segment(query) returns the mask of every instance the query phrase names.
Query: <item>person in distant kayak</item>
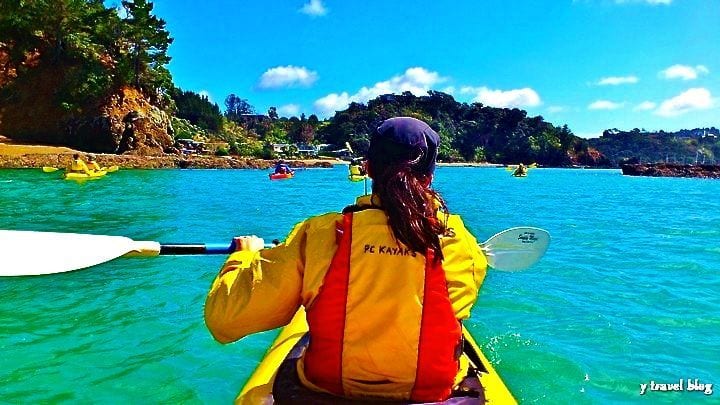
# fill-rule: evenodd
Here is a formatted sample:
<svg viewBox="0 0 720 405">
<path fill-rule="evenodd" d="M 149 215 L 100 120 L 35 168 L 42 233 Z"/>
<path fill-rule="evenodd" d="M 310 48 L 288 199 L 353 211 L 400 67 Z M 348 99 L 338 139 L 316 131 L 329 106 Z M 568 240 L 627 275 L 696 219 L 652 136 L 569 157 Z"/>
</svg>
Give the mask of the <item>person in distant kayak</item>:
<svg viewBox="0 0 720 405">
<path fill-rule="evenodd" d="M 94 155 L 90 154 L 87 157 L 88 161 L 87 165 L 90 170 L 95 171 L 100 171 L 102 170 L 100 166 L 97 162 Z"/>
<path fill-rule="evenodd" d="M 513 173 L 514 176 L 525 176 L 527 173 L 527 168 L 523 163 L 519 163 L 518 167 L 516 169 Z"/>
<path fill-rule="evenodd" d="M 349 171 L 351 176 L 364 176 L 366 175 L 366 171 L 363 162 L 363 160 L 359 158 L 356 158 L 351 160 L 349 167 Z"/>
<path fill-rule="evenodd" d="M 292 173 L 292 169 L 282 160 L 281 160 L 276 163 L 274 170 L 274 174 L 288 174 Z"/>
<path fill-rule="evenodd" d="M 79 154 L 75 153 L 73 156 L 73 160 L 70 167 L 69 171 L 77 173 L 85 173 L 90 174 L 91 172 L 84 160 L 80 156 Z"/>
<path fill-rule="evenodd" d="M 340 213 L 334 212 L 310 218 L 296 225 L 284 242 L 270 249 L 263 249 L 263 240 L 254 236 L 235 238 L 236 251 L 230 255 L 212 284 L 204 308 L 205 323 L 215 339 L 222 343 L 233 342 L 249 334 L 286 325 L 301 306 L 305 307 L 309 326 L 309 345 L 299 359 L 286 361 L 280 369 L 272 394 L 279 400 L 330 403 L 340 398 L 423 402 L 444 401 L 463 389 L 458 387 L 472 374 L 467 359 L 462 355 L 461 321 L 468 318 L 486 273 L 487 259 L 459 216 L 450 214 L 443 199 L 431 186 L 440 138 L 424 121 L 406 117 L 386 119 L 372 134 L 367 159 L 368 176 L 372 178 L 372 194 L 360 197 Z M 476 389 L 472 395 L 484 397 L 478 379 L 474 376 Z"/>
</svg>

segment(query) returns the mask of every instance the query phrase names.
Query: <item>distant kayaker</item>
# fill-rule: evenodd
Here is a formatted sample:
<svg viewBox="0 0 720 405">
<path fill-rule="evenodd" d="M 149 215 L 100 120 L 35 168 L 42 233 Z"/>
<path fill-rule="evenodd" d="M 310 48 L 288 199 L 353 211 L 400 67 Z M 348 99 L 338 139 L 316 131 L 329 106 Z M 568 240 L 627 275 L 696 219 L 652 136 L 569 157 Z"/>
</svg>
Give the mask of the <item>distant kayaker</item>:
<svg viewBox="0 0 720 405">
<path fill-rule="evenodd" d="M 371 195 L 362 196 L 340 213 L 334 212 L 310 218 L 296 225 L 284 242 L 273 248 L 263 249 L 263 239 L 253 236 L 235 238 L 236 251 L 230 255 L 211 286 L 204 308 L 205 322 L 215 339 L 222 343 L 232 342 L 250 334 L 286 325 L 301 306 L 305 306 L 309 328 L 309 346 L 299 359 L 287 360 L 280 369 L 273 392 L 276 400 L 303 403 L 332 403 L 342 398 L 423 402 L 444 401 L 463 390 L 467 396 L 484 397 L 475 372 L 461 354 L 461 321 L 468 318 L 486 273 L 487 261 L 474 236 L 467 230 L 459 216 L 450 214 L 441 196 L 431 188 L 440 138 L 424 121 L 406 117 L 386 119 L 372 134 L 367 159 L 368 176 L 373 178 Z"/>
<path fill-rule="evenodd" d="M 87 165 L 90 170 L 96 171 L 100 171 L 102 170 L 98 163 L 97 162 L 94 155 L 90 154 L 87 157 L 88 161 Z"/>
<path fill-rule="evenodd" d="M 74 153 L 76 154 L 73 154 L 73 160 L 71 163 L 70 172 L 81 173 L 85 173 L 90 174 L 91 172 L 88 167 L 84 160 L 82 159 L 78 153 Z"/>
<path fill-rule="evenodd" d="M 365 167 L 363 163 L 363 160 L 359 158 L 356 158 L 351 160 L 349 167 L 349 171 L 351 176 L 365 176 L 366 172 Z"/>
<path fill-rule="evenodd" d="M 292 170 L 283 160 L 279 160 L 276 164 L 274 169 L 274 173 L 277 174 L 288 174 L 292 172 Z"/>
<path fill-rule="evenodd" d="M 519 163 L 518 167 L 517 168 L 513 173 L 514 176 L 524 176 L 527 174 L 527 170 L 526 166 L 522 163 Z"/>
</svg>

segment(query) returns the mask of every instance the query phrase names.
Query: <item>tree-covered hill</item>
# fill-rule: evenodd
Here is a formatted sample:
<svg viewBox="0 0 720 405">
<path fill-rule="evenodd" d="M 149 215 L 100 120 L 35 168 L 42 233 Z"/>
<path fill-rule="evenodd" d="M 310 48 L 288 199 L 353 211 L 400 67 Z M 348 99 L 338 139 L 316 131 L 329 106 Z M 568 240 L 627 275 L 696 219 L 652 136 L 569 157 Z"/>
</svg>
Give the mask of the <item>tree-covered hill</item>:
<svg viewBox="0 0 720 405">
<path fill-rule="evenodd" d="M 502 163 L 509 164 L 521 162 L 530 163 L 534 162 L 549 166 L 567 166 L 575 164 L 594 165 L 604 165 L 602 157 L 592 151 L 586 141 L 574 135 L 567 126 L 557 127 L 538 116 L 529 118 L 525 110 L 489 107 L 478 103 L 469 104 L 457 102 L 451 95 L 435 91 L 429 91 L 427 96 L 416 96 L 409 92 L 398 95 L 382 95 L 364 104 L 353 103 L 346 110 L 337 112 L 317 134 L 317 138 L 323 142 L 341 144 L 348 140 L 356 150 L 363 151 L 367 149 L 368 135 L 382 120 L 395 116 L 411 116 L 426 121 L 441 135 L 442 143 L 439 158 L 446 161 L 464 161 Z"/>
</svg>

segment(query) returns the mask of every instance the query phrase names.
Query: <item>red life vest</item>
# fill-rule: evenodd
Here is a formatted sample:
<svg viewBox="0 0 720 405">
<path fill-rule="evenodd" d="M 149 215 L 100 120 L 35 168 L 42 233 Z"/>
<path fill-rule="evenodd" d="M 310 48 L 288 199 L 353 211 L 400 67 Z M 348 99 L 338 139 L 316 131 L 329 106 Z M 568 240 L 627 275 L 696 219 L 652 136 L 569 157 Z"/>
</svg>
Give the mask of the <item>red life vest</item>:
<svg viewBox="0 0 720 405">
<path fill-rule="evenodd" d="M 367 247 L 373 236 L 367 234 L 358 241 L 353 241 L 353 213 L 346 213 L 343 217 L 338 247 L 329 267 L 318 295 L 307 311 L 310 334 L 310 341 L 304 360 L 304 373 L 309 382 L 338 396 L 349 396 L 344 384 L 355 376 L 343 375 L 357 365 L 348 365 L 354 359 L 344 359 L 347 326 L 346 319 L 351 316 L 373 317 L 372 304 L 365 302 L 358 306 L 356 301 L 348 305 L 348 296 L 353 288 L 362 288 L 353 285 L 354 271 L 370 272 L 379 282 L 383 281 L 382 271 L 400 272 L 424 271 L 424 277 L 414 279 L 422 280 L 416 300 L 406 305 L 416 305 L 420 302 L 419 319 L 402 321 L 419 323 L 419 336 L 409 337 L 417 342 L 417 351 L 414 364 L 409 364 L 407 368 L 411 370 L 415 367 L 414 377 L 408 400 L 420 402 L 442 401 L 450 397 L 459 367 L 458 359 L 461 352 L 461 326 L 455 315 L 449 298 L 445 273 L 440 262 L 434 260 L 434 253 L 430 248 L 424 256 L 424 269 L 421 270 L 416 254 L 408 255 L 407 266 L 403 268 L 354 268 L 351 264 L 352 258 L 360 254 L 363 246 Z M 383 334 L 382 330 L 359 331 L 367 336 L 359 339 L 372 339 Z M 405 305 L 405 301 L 412 301 L 412 297 L 399 297 L 398 305 Z M 353 313 L 357 308 L 365 308 L 362 314 Z M 362 381 L 368 384 L 381 384 L 384 382 Z M 380 257 L 376 263 L 384 263 Z M 353 297 L 363 296 L 357 292 Z M 352 332 L 358 334 L 357 327 Z M 398 247 L 402 256 L 402 247 Z M 409 277 L 408 283 L 415 277 Z"/>
</svg>

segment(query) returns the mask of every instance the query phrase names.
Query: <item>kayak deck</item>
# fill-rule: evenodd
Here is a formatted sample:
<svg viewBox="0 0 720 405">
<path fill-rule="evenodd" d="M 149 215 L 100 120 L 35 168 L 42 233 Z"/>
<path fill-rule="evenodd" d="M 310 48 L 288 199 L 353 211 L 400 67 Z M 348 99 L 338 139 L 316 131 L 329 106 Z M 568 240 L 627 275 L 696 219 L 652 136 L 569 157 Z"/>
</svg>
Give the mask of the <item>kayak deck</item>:
<svg viewBox="0 0 720 405">
<path fill-rule="evenodd" d="M 235 401 L 236 404 L 272 404 L 272 390 L 275 378 L 279 367 L 299 340 L 307 333 L 308 329 L 304 310 L 302 307 L 287 326 L 283 328 L 278 336 L 272 344 L 260 363 L 248 380 Z M 471 345 L 477 355 L 475 361 L 479 360 L 484 368 L 488 373 L 481 373 L 480 379 L 485 391 L 485 397 L 488 404 L 516 404 L 516 401 L 500 377 L 491 365 L 467 330 L 463 326 L 463 333 L 466 343 Z M 473 361 L 472 355 L 469 360 Z"/>
<path fill-rule="evenodd" d="M 106 175 L 108 171 L 102 170 L 98 171 L 93 171 L 89 173 L 79 172 L 68 172 L 64 174 L 64 179 L 72 179 L 76 180 L 81 179 L 93 179 L 102 177 Z"/>
<path fill-rule="evenodd" d="M 272 180 L 286 179 L 290 179 L 294 177 L 294 172 L 290 172 L 292 173 L 273 173 L 269 174 L 269 178 Z"/>
</svg>

